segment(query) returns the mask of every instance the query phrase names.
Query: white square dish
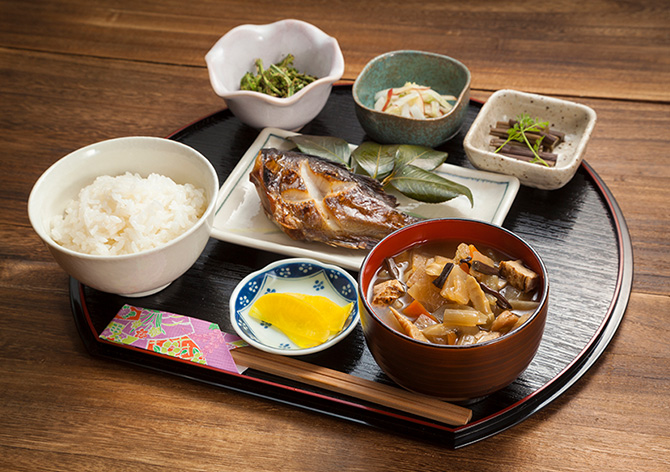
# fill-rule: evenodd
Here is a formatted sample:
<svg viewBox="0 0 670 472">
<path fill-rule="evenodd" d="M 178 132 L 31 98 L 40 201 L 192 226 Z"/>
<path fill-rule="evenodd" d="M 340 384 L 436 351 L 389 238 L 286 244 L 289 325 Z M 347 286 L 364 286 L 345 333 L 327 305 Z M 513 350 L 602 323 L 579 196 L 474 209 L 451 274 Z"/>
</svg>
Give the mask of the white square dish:
<svg viewBox="0 0 670 472">
<path fill-rule="evenodd" d="M 583 160 L 586 147 L 595 125 L 596 119 L 596 112 L 589 107 L 577 103 L 545 96 L 511 90 L 498 90 L 484 104 L 466 135 L 463 145 L 470 162 L 479 169 L 517 177 L 523 185 L 548 190 L 561 188 L 571 180 Z M 566 134 L 563 142 L 554 151 L 558 156 L 555 166 L 548 167 L 540 164 L 528 162 L 494 153 L 491 144 L 490 129 L 496 126 L 496 122 L 515 119 L 522 114 L 526 114 L 541 121 L 548 121 L 551 127 Z"/>
<path fill-rule="evenodd" d="M 359 270 L 367 251 L 332 247 L 322 243 L 295 241 L 288 236 L 264 214 L 255 186 L 249 180 L 249 174 L 260 149 L 270 147 L 287 150 L 294 146 L 284 138 L 298 133 L 267 127 L 259 135 L 221 187 L 211 237 L 224 241 L 295 257 L 307 257 L 353 270 Z M 437 170 L 442 176 L 469 187 L 474 197 L 474 207 L 470 207 L 469 201 L 464 196 L 439 204 L 421 203 L 398 194 L 399 210 L 427 218 L 469 218 L 501 225 L 515 198 L 520 185 L 518 178 L 465 168 L 449 164 L 443 164 Z"/>
</svg>

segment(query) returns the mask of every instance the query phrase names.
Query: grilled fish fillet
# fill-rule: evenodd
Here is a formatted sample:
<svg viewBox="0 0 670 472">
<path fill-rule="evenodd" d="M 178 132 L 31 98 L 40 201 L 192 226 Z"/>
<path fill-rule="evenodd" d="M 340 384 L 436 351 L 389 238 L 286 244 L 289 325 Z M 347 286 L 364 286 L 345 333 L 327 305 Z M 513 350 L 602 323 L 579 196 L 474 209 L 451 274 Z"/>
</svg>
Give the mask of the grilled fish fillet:
<svg viewBox="0 0 670 472">
<path fill-rule="evenodd" d="M 282 151 L 267 147 L 259 152 L 249 178 L 255 185 L 266 215 L 294 240 L 323 242 L 330 245 L 356 249 L 370 249 L 381 239 L 395 230 L 417 221 L 415 217 L 397 211 L 395 197 L 383 191 L 381 184 L 374 179 L 353 173 L 343 166 L 321 158 L 292 151 Z"/>
</svg>

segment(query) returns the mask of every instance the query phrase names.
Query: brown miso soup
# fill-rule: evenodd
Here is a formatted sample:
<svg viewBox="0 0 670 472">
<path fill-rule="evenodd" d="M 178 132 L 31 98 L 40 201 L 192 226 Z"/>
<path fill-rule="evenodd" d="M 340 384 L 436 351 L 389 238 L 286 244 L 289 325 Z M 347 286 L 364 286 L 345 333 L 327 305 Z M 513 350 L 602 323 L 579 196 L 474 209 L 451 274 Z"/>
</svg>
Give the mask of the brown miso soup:
<svg viewBox="0 0 670 472">
<path fill-rule="evenodd" d="M 450 242 L 444 241 L 416 245 L 384 261 L 383 266 L 378 269 L 369 287 L 367 297 L 379 318 L 390 327 L 419 341 L 444 345 L 467 345 L 489 341 L 508 334 L 523 324 L 538 307 L 542 283 L 541 276 L 530 269 L 521 260 L 513 259 L 489 247 L 462 242 Z"/>
</svg>

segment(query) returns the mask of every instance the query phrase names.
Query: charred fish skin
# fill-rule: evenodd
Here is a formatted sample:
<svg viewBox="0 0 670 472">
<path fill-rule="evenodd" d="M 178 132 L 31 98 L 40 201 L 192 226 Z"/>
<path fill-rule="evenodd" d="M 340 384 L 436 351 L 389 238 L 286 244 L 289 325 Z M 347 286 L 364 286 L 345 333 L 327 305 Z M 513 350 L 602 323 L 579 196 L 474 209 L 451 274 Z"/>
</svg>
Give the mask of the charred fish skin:
<svg viewBox="0 0 670 472">
<path fill-rule="evenodd" d="M 265 213 L 273 221 L 292 239 L 302 241 L 318 241 L 332 246 L 356 249 L 370 249 L 383 237 L 400 228 L 417 221 L 415 217 L 396 211 L 396 198 L 385 192 L 379 182 L 371 178 L 351 172 L 345 166 L 317 157 L 294 151 L 281 151 L 274 148 L 264 148 L 259 151 L 249 176 L 251 182 L 255 185 Z"/>
</svg>

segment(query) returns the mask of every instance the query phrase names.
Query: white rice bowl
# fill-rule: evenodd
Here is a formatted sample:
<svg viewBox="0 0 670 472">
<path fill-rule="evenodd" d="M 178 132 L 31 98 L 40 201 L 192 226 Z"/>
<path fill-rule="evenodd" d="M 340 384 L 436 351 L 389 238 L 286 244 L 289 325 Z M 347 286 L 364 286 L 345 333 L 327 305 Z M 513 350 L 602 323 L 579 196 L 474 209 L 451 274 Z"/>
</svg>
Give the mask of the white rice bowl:
<svg viewBox="0 0 670 472">
<path fill-rule="evenodd" d="M 168 177 L 153 173 L 144 179 L 138 174 L 127 172 L 118 176 L 101 176 L 80 191 L 77 199 L 70 201 L 62 215 L 52 218 L 50 234 L 54 241 L 69 249 L 86 254 L 109 255 L 131 254 L 159 247 L 182 234 L 194 225 L 203 214 L 208 204 L 204 190 L 189 184 L 178 184 Z"/>
<path fill-rule="evenodd" d="M 106 292 L 131 297 L 145 296 L 162 290 L 186 272 L 200 256 L 210 238 L 219 190 L 217 172 L 207 158 L 194 148 L 170 139 L 144 136 L 133 136 L 106 140 L 80 148 L 61 158 L 44 172 L 34 185 L 28 200 L 28 214 L 32 226 L 55 260 L 65 272 L 85 286 Z"/>
</svg>

